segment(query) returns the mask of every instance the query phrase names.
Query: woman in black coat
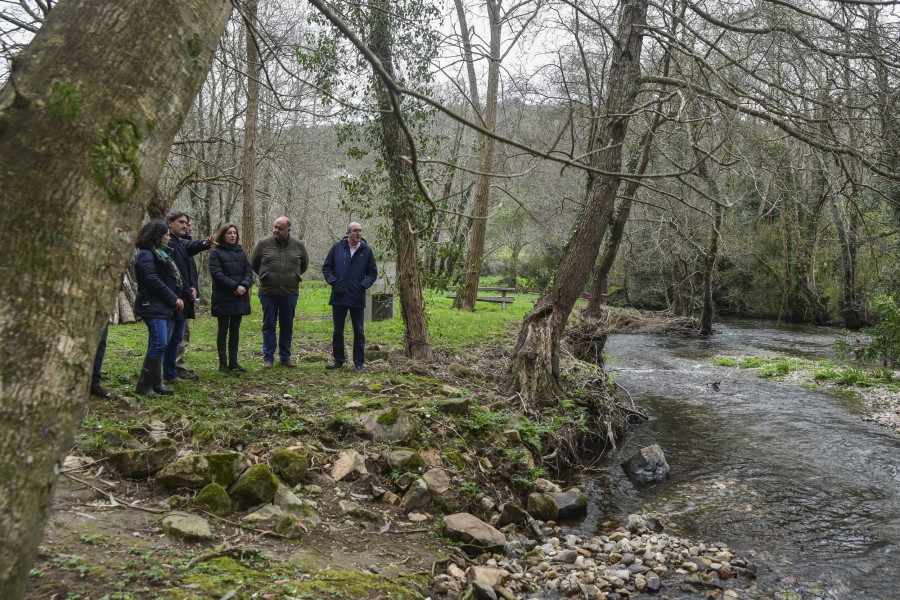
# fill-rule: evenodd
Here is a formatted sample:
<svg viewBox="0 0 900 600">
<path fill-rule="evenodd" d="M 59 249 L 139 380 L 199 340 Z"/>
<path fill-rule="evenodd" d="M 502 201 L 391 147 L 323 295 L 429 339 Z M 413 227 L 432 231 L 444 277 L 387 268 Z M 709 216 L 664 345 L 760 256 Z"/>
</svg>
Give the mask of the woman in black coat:
<svg viewBox="0 0 900 600">
<path fill-rule="evenodd" d="M 163 394 L 172 394 L 173 390 L 162 384 L 161 362 L 173 329 L 175 314 L 185 308 L 181 296 L 184 285 L 180 273 L 171 256 L 172 249 L 167 246 L 170 237 L 168 225 L 161 221 L 150 221 L 141 228 L 134 245 L 139 249 L 134 260 L 134 266 L 138 288 L 134 309 L 135 315 L 142 318 L 148 328 L 148 346 L 143 366 L 136 388 L 137 393 L 153 397 Z"/>
<path fill-rule="evenodd" d="M 250 288 L 252 284 L 252 269 L 245 252 L 239 244 L 239 231 L 234 223 L 226 223 L 215 233 L 214 240 L 218 245 L 211 252 L 209 258 L 209 270 L 213 281 L 211 304 L 211 312 L 218 320 L 217 345 L 219 360 L 219 371 L 224 373 L 246 371 L 237 361 L 240 324 L 243 316 L 250 314 Z M 226 339 L 227 341 L 227 361 L 226 358 Z"/>
</svg>

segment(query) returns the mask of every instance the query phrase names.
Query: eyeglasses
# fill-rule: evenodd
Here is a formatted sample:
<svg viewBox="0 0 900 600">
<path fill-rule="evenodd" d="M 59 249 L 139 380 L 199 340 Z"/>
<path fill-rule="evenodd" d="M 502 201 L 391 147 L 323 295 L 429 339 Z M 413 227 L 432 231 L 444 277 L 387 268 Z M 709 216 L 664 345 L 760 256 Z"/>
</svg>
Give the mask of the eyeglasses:
<svg viewBox="0 0 900 600">
<path fill-rule="evenodd" d="M 361 228 L 353 228 L 355 229 L 351 229 L 351 232 L 361 232 Z"/>
</svg>

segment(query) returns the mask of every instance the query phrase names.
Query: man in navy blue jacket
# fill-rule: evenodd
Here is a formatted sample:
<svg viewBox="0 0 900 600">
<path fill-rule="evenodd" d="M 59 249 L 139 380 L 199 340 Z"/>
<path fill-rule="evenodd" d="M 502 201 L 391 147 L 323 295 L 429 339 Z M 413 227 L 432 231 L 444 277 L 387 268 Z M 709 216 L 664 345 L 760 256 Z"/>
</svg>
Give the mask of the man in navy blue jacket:
<svg viewBox="0 0 900 600">
<path fill-rule="evenodd" d="M 184 285 L 182 295 L 184 309 L 176 312 L 173 332 L 163 358 L 163 378 L 166 384 L 178 383 L 183 379 L 194 379 L 198 377 L 190 370 L 185 367 L 179 371 L 176 366 L 178 351 L 187 326 L 187 320 L 195 318 L 194 309 L 199 287 L 197 271 L 193 256 L 204 250 L 208 250 L 215 245 L 209 237 L 203 240 L 190 240 L 188 236 L 190 217 L 188 213 L 175 209 L 166 215 L 166 220 L 170 230 L 170 240 L 168 245 L 173 248 L 172 257 L 181 275 Z"/>
<path fill-rule="evenodd" d="M 352 221 L 347 227 L 347 235 L 340 241 L 334 244 L 322 265 L 322 271 L 326 281 L 332 288 L 329 303 L 332 307 L 333 317 L 333 361 L 327 365 L 326 369 L 340 369 L 346 360 L 343 334 L 346 317 L 349 310 L 354 333 L 353 360 L 356 372 L 362 372 L 364 368 L 364 349 L 365 345 L 364 324 L 364 314 L 366 299 L 365 290 L 373 284 L 377 277 L 377 269 L 373 252 L 361 235 L 361 225 Z"/>
</svg>

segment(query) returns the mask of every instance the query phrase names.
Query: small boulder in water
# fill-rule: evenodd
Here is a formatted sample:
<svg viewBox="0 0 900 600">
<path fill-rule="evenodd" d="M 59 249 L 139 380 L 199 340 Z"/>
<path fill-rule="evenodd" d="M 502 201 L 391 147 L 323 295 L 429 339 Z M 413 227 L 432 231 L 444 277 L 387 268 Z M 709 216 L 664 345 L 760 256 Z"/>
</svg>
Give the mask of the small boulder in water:
<svg viewBox="0 0 900 600">
<path fill-rule="evenodd" d="M 622 467 L 631 479 L 640 484 L 646 485 L 661 482 L 669 476 L 670 470 L 662 450 L 658 444 L 654 444 L 641 449 L 622 463 Z"/>
</svg>

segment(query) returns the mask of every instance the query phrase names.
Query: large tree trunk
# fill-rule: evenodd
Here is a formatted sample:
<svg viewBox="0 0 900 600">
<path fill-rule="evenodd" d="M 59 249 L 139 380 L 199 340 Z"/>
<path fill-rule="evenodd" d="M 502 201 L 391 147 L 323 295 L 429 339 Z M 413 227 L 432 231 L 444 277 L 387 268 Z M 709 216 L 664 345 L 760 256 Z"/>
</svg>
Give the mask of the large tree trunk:
<svg viewBox="0 0 900 600">
<path fill-rule="evenodd" d="M 418 192 L 413 181 L 411 170 L 404 160 L 404 156 L 409 154 L 401 128 L 398 113 L 394 110 L 389 90 L 379 79 L 376 88 L 380 111 L 378 118 L 381 125 L 384 159 L 387 166 L 390 185 L 391 214 L 397 254 L 397 280 L 401 303 L 401 311 L 404 323 L 404 344 L 406 357 L 429 360 L 432 356 L 425 317 L 414 210 L 415 196 Z M 373 19 L 370 47 L 390 76 L 394 77 L 391 29 L 390 24 L 390 4 L 388 0 L 375 0 L 371 14 Z M 378 78 L 377 70 L 374 75 Z"/>
<path fill-rule="evenodd" d="M 242 245 L 247 248 L 254 248 L 256 240 L 256 221 L 255 216 L 256 208 L 255 193 L 257 170 L 257 134 L 260 86 L 259 84 L 260 58 L 254 37 L 257 23 L 258 0 L 247 0 L 245 4 L 245 29 L 245 42 L 247 58 L 247 104 L 243 148 L 243 199 L 242 222 Z"/>
<path fill-rule="evenodd" d="M 456 308 L 474 312 L 483 258 L 486 232 L 492 166 L 495 142 L 494 138 L 483 134 L 479 134 L 480 147 L 479 156 L 479 175 L 474 198 L 472 227 L 470 232 L 466 265 L 462 284 L 453 305 Z M 474 70 L 474 65 L 468 28 L 465 19 L 465 13 L 461 0 L 455 0 L 459 19 L 470 86 L 471 101 L 485 129 L 494 132 L 496 125 L 496 110 L 498 99 L 500 62 L 501 20 L 500 3 L 496 0 L 485 0 L 489 22 L 490 36 L 490 52 L 488 68 L 488 78 L 483 115 L 481 110 Z"/>
<path fill-rule="evenodd" d="M 7 342 L 0 349 L 0 598 L 21 598 L 31 563 L 39 542 L 61 466 L 83 414 L 93 358 L 113 300 L 132 255 L 134 238 L 174 137 L 210 65 L 212 56 L 232 6 L 223 0 L 70 0 L 58 3 L 30 45 L 16 59 L 8 81 L 0 95 L 0 228 L 4 232 L 0 265 L 0 335 Z"/>
<path fill-rule="evenodd" d="M 619 175 L 596 175 L 589 183 L 589 201 L 578 220 L 552 284 L 537 301 L 535 307 L 524 319 L 509 367 L 514 389 L 529 401 L 554 395 L 559 389 L 559 342 L 571 311 L 586 283 L 596 259 L 621 179 Z M 642 42 L 642 27 L 646 25 L 647 0 L 625 0 L 610 67 L 605 121 L 598 131 L 596 167 L 607 173 L 619 173 L 621 169 L 621 149 L 639 86 Z"/>
<path fill-rule="evenodd" d="M 709 247 L 703 259 L 702 296 L 702 304 L 699 334 L 704 335 L 712 335 L 713 329 L 714 304 L 713 299 L 713 282 L 718 253 L 718 248 L 724 217 L 724 209 L 723 205 L 716 205 L 716 214 L 711 227 Z"/>
</svg>

